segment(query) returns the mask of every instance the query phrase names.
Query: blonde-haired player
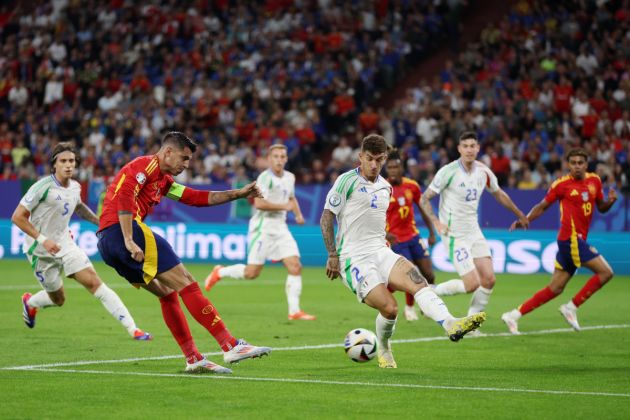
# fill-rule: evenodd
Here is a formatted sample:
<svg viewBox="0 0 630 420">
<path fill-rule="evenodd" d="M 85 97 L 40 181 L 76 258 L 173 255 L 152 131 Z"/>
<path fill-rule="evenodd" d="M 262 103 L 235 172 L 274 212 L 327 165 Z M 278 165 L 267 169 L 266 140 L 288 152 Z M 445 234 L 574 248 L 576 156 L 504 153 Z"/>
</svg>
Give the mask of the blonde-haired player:
<svg viewBox="0 0 630 420">
<path fill-rule="evenodd" d="M 295 195 L 295 175 L 284 169 L 288 159 L 286 145 L 274 144 L 268 148 L 267 158 L 269 167 L 257 177 L 257 184 L 264 198 L 254 198 L 255 211 L 249 223 L 248 265 L 238 264 L 225 267 L 216 265 L 205 281 L 205 289 L 210 290 L 221 278 L 228 277 L 240 279 L 255 279 L 260 275 L 266 260 L 282 261 L 288 272 L 285 289 L 288 303 L 288 320 L 315 320 L 314 316 L 300 309 L 300 298 L 302 286 L 300 253 L 296 242 L 289 230 L 286 221 L 287 211 L 293 211 L 297 224 L 304 224 L 304 219 Z"/>
</svg>

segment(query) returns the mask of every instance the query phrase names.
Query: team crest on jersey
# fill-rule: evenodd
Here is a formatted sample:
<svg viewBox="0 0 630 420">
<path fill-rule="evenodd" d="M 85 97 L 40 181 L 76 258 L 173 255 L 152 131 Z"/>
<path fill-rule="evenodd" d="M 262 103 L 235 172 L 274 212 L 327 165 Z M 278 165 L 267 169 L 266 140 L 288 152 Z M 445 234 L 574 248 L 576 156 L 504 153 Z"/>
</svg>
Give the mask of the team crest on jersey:
<svg viewBox="0 0 630 420">
<path fill-rule="evenodd" d="M 144 184 L 146 180 L 146 175 L 142 172 L 140 172 L 136 174 L 136 179 L 139 184 Z"/>
<path fill-rule="evenodd" d="M 588 189 L 590 194 L 594 196 L 596 195 L 596 187 L 592 184 L 588 184 Z"/>
<path fill-rule="evenodd" d="M 413 193 L 409 190 L 405 190 L 405 193 L 404 193 L 407 200 L 412 201 L 413 199 Z"/>
<path fill-rule="evenodd" d="M 582 192 L 582 198 L 584 202 L 587 202 L 589 199 L 589 193 L 585 191 L 586 192 Z"/>
<path fill-rule="evenodd" d="M 333 193 L 329 198 L 329 203 L 332 207 L 336 207 L 340 205 L 341 201 L 341 196 L 337 193 Z"/>
<path fill-rule="evenodd" d="M 404 206 L 406 204 L 405 197 L 398 197 L 398 203 L 400 206 Z"/>
</svg>

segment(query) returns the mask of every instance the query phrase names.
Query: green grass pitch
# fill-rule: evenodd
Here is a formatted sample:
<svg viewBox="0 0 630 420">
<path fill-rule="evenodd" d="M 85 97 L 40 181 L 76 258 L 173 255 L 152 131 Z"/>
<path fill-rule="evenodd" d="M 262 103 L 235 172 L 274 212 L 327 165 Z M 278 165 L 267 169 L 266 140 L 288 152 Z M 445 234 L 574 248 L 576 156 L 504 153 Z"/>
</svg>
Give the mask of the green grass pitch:
<svg viewBox="0 0 630 420">
<path fill-rule="evenodd" d="M 499 317 L 547 283 L 548 275 L 499 275 L 488 309 L 488 320 L 482 329 L 488 336 L 449 343 L 440 327 L 426 319 L 411 323 L 400 316 L 392 346 L 399 368 L 394 370 L 379 369 L 375 360 L 364 364 L 352 363 L 341 349 L 344 335 L 356 326 L 374 330 L 375 311 L 357 302 L 355 297 L 338 281 L 327 281 L 323 268 L 305 268 L 302 307 L 318 316 L 315 322 L 288 321 L 284 291 L 285 270 L 277 266 L 267 267 L 256 281 L 224 280 L 213 289 L 210 298 L 234 335 L 275 349 L 270 357 L 246 361 L 234 366 L 234 374 L 228 377 L 183 374 L 184 362 L 177 346 L 163 322 L 158 301 L 147 292 L 135 290 L 101 262 L 95 265 L 102 278 L 122 297 L 140 327 L 155 334 L 152 342 L 134 342 L 101 306 L 99 302 L 70 279 L 65 280 L 67 300 L 64 307 L 42 310 L 32 331 L 22 323 L 20 297 L 23 292 L 40 290 L 25 260 L 0 261 L 0 418 L 421 418 L 630 418 L 630 276 L 617 276 L 579 310 L 580 321 L 585 330 L 578 333 L 570 331 L 557 309 L 585 283 L 586 273 L 575 277 L 563 295 L 520 320 L 521 336 L 509 336 Z M 212 353 L 210 358 L 222 363 L 218 345 L 193 321 L 189 322 L 201 352 Z M 465 314 L 470 296 L 445 297 L 445 301 L 455 316 Z M 202 282 L 212 265 L 188 265 L 191 273 Z M 454 276 L 438 272 L 438 282 Z"/>
</svg>

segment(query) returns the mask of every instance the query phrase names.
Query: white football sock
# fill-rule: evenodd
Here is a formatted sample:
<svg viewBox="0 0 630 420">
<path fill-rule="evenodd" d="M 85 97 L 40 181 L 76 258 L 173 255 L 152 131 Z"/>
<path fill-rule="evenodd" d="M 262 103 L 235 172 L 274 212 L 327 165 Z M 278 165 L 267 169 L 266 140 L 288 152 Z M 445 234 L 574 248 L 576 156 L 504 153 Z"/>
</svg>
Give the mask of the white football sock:
<svg viewBox="0 0 630 420">
<path fill-rule="evenodd" d="M 465 285 L 462 279 L 453 279 L 445 282 L 440 283 L 436 285 L 434 289 L 435 293 L 439 296 L 447 296 L 461 294 L 466 293 Z"/>
<path fill-rule="evenodd" d="M 223 267 L 218 271 L 221 278 L 228 277 L 239 279 L 244 279 L 245 267 L 247 267 L 243 264 L 236 264 L 229 266 Z"/>
<path fill-rule="evenodd" d="M 384 350 L 390 349 L 389 339 L 393 335 L 395 328 L 397 318 L 392 320 L 383 317 L 379 312 L 376 318 L 376 334 L 378 341 L 378 348 Z"/>
<path fill-rule="evenodd" d="M 489 301 L 490 296 L 492 292 L 492 289 L 488 289 L 480 285 L 473 293 L 470 305 L 468 312 L 468 316 L 472 315 L 479 312 L 483 311 L 486 307 Z"/>
<path fill-rule="evenodd" d="M 444 324 L 449 322 L 454 319 L 442 299 L 429 287 L 424 287 L 414 295 L 415 300 L 423 313 L 446 328 Z"/>
<path fill-rule="evenodd" d="M 30 307 L 35 308 L 41 309 L 52 306 L 57 306 L 50 298 L 47 292 L 43 290 L 41 290 L 35 294 L 31 296 L 27 303 Z"/>
<path fill-rule="evenodd" d="M 302 289 L 302 280 L 301 275 L 288 275 L 285 286 L 285 290 L 287 298 L 288 306 L 290 315 L 294 314 L 300 311 L 300 306 L 299 302 Z"/>
<path fill-rule="evenodd" d="M 513 309 L 513 310 L 509 312 L 509 316 L 515 320 L 519 321 L 518 320 L 522 317 L 521 311 L 520 313 L 519 309 Z"/>
<path fill-rule="evenodd" d="M 105 284 L 101 284 L 94 294 L 97 299 L 99 299 L 108 312 L 124 326 L 127 331 L 132 337 L 137 327 L 134 320 L 126 307 L 117 294 Z"/>
</svg>

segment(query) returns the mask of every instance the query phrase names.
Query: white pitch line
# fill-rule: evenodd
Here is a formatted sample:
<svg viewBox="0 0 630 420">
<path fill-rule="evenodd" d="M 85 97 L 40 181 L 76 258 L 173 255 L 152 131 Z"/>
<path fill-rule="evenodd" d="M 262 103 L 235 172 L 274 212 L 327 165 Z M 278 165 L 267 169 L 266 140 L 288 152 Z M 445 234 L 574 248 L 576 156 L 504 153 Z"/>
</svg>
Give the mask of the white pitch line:
<svg viewBox="0 0 630 420">
<path fill-rule="evenodd" d="M 285 280 L 272 279 L 268 280 L 263 279 L 254 281 L 249 280 L 221 282 L 219 288 L 239 286 L 251 286 L 256 285 L 261 286 L 270 286 L 285 285 Z M 41 287 L 36 283 L 31 284 L 0 285 L 0 292 L 4 291 L 27 290 L 41 290 Z M 64 289 L 84 289 L 84 286 L 72 282 L 66 281 L 64 285 Z M 135 290 L 128 284 L 114 284 L 108 283 L 108 286 L 113 289 L 126 289 Z"/>
<path fill-rule="evenodd" d="M 384 383 L 324 380 L 258 377 L 223 376 L 219 375 L 193 375 L 158 373 L 136 372 L 125 372 L 90 370 L 60 369 L 44 369 L 39 368 L 31 370 L 42 372 L 65 373 L 74 373 L 100 375 L 133 376 L 202 379 L 215 379 L 239 381 L 291 383 L 326 385 L 357 386 L 362 386 L 384 388 L 438 389 L 443 390 L 472 391 L 540 394 L 563 395 L 595 396 L 616 397 L 630 398 L 630 394 L 624 393 L 554 390 L 516 388 L 482 387 L 436 385 L 407 384 L 397 383 Z"/>
<path fill-rule="evenodd" d="M 182 358 L 181 354 L 176 355 L 172 355 L 106 360 L 79 361 L 71 362 L 62 362 L 46 364 L 17 366 L 0 368 L 0 370 L 30 370 L 77 366 L 105 364 L 125 363 L 143 361 L 153 361 Z M 332 344 L 310 345 L 272 348 L 273 352 L 284 351 L 289 351 L 312 350 L 343 347 L 343 343 L 330 343 Z M 434 337 L 425 337 L 410 339 L 391 340 L 393 344 L 427 342 L 448 340 L 447 336 L 436 336 Z M 525 332 L 521 333 L 521 336 L 566 333 L 575 333 L 571 328 L 563 328 L 561 329 L 550 329 Z M 610 325 L 588 326 L 582 327 L 583 331 L 607 329 L 619 329 L 630 328 L 630 324 L 619 324 L 617 325 Z M 504 333 L 492 333 L 477 337 L 468 337 L 468 339 L 481 339 L 497 337 L 516 337 L 508 332 Z M 222 355 L 222 352 L 213 352 L 211 353 L 204 353 L 208 356 Z"/>
</svg>

